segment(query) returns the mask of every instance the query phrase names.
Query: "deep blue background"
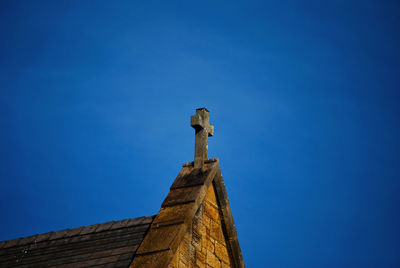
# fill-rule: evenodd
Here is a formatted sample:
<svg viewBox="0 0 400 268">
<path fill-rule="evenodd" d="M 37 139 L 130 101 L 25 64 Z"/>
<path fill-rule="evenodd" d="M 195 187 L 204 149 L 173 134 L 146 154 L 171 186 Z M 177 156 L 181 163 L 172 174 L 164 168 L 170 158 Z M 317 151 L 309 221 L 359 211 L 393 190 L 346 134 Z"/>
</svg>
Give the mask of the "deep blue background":
<svg viewBox="0 0 400 268">
<path fill-rule="evenodd" d="M 211 112 L 211 122 L 215 127 L 215 135 L 209 141 L 209 157 L 219 157 L 244 258 L 248 267 L 400 267 L 400 141 L 399 107 L 400 69 L 400 1 L 260 1 L 256 2 L 180 1 L 0 1 L 0 240 L 131 217 L 156 214 L 183 162 L 193 161 L 194 131 L 190 126 L 190 117 L 197 107 L 206 106 Z"/>
</svg>

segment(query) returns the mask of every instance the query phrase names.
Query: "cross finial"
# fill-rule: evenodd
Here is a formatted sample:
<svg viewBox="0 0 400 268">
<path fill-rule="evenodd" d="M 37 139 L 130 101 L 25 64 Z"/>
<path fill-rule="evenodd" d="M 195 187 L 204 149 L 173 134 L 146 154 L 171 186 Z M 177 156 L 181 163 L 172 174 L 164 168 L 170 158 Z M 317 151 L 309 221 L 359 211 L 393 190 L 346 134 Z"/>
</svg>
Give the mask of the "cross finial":
<svg viewBox="0 0 400 268">
<path fill-rule="evenodd" d="M 191 125 L 195 130 L 195 153 L 194 168 L 200 168 L 204 165 L 204 161 L 208 159 L 208 136 L 213 136 L 214 128 L 209 122 L 209 111 L 205 108 L 200 108 L 196 109 L 196 115 L 191 116 Z"/>
</svg>

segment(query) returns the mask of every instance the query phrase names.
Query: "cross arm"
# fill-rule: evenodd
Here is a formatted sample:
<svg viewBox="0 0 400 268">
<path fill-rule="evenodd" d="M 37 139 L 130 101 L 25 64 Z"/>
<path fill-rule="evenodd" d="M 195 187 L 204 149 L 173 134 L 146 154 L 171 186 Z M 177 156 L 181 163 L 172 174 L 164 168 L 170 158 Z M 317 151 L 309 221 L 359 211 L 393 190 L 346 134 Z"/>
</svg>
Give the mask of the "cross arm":
<svg viewBox="0 0 400 268">
<path fill-rule="evenodd" d="M 209 136 L 213 136 L 214 132 L 214 128 L 209 122 L 209 114 L 208 110 L 204 108 L 201 108 L 196 110 L 196 115 L 192 116 L 191 117 L 191 126 L 197 131 L 204 129 L 207 131 L 208 135 Z"/>
</svg>

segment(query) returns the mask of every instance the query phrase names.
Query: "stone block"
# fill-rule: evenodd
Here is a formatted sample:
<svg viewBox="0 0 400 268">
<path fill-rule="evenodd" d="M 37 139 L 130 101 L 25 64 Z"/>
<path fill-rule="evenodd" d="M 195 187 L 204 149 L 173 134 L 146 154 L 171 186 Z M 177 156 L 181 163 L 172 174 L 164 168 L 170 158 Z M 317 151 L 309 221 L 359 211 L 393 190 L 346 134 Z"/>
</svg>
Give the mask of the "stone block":
<svg viewBox="0 0 400 268">
<path fill-rule="evenodd" d="M 211 223 L 210 234 L 215 240 L 220 241 L 220 242 L 225 244 L 225 239 L 220 222 L 216 222 L 212 221 Z"/>
<path fill-rule="evenodd" d="M 206 264 L 212 267 L 220 267 L 220 260 L 215 256 L 213 252 L 207 251 L 206 260 Z"/>
<path fill-rule="evenodd" d="M 206 263 L 206 255 L 203 253 L 199 251 L 196 251 L 195 255 L 196 261 L 196 262 L 200 262 L 204 264 Z"/>
<path fill-rule="evenodd" d="M 219 259 L 228 264 L 230 263 L 230 260 L 228 251 L 226 247 L 222 244 L 216 241 L 215 244 L 215 254 Z"/>
<path fill-rule="evenodd" d="M 204 202 L 204 210 L 207 215 L 213 220 L 215 221 L 219 221 L 220 220 L 219 213 L 218 209 L 212 205 L 212 204 L 208 202 Z"/>
<path fill-rule="evenodd" d="M 206 201 L 209 202 L 216 207 L 218 207 L 218 205 L 215 192 L 214 189 L 214 187 L 210 186 L 207 192 L 206 197 Z"/>
<path fill-rule="evenodd" d="M 206 238 L 206 247 L 207 251 L 209 251 L 213 253 L 214 253 L 215 248 L 214 243 L 214 239 L 208 236 Z"/>
</svg>

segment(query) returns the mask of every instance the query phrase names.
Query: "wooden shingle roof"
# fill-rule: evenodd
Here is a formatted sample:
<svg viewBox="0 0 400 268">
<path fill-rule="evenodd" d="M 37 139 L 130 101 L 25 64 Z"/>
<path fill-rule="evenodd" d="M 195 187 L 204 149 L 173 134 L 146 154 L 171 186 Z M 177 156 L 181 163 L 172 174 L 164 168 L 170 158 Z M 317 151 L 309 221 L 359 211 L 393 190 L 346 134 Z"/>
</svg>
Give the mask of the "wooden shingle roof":
<svg viewBox="0 0 400 268">
<path fill-rule="evenodd" d="M 36 235 L 18 239 L 0 242 L 0 267 L 128 267 L 132 261 L 138 248 L 145 236 L 155 216 L 151 216 L 104 223 Z"/>
</svg>

